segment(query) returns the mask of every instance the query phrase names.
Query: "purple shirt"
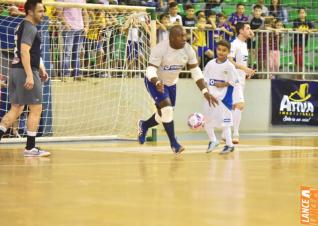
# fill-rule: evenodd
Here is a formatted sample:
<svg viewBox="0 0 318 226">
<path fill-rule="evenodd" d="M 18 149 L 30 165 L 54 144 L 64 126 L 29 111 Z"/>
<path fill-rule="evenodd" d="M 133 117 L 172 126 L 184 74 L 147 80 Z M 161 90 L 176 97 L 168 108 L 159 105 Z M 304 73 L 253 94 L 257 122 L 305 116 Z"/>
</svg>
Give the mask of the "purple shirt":
<svg viewBox="0 0 318 226">
<path fill-rule="evenodd" d="M 80 30 L 84 29 L 84 26 L 82 13 L 82 9 L 78 8 L 64 8 L 63 11 L 64 17 L 66 22 L 70 25 L 73 30 Z M 78 3 L 86 3 L 86 0 L 57 0 L 57 2 Z"/>
<path fill-rule="evenodd" d="M 238 16 L 236 12 L 234 14 L 233 12 L 229 20 L 233 26 L 234 25 L 235 25 L 239 22 L 246 22 L 248 21 L 248 17 L 243 14 L 242 16 Z"/>
</svg>

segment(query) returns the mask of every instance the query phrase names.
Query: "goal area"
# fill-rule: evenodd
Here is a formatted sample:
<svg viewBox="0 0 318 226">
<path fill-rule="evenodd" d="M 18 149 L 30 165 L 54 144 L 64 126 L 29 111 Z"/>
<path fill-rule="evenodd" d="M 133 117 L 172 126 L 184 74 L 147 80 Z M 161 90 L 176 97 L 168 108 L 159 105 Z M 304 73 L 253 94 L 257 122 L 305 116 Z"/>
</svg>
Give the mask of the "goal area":
<svg viewBox="0 0 318 226">
<path fill-rule="evenodd" d="M 154 105 L 144 85 L 144 78 L 151 46 L 155 41 L 153 8 L 121 6 L 106 6 L 99 4 L 86 4 L 50 2 L 44 4 L 46 11 L 46 15 L 42 23 L 37 26 L 41 39 L 41 55 L 50 79 L 43 84 L 43 108 L 38 135 L 52 140 L 61 138 L 66 140 L 76 137 L 80 140 L 86 138 L 90 139 L 94 137 L 109 138 L 115 139 L 120 138 L 128 139 L 136 137 L 138 119 L 148 117 L 153 111 Z M 21 8 L 25 1 L 0 0 L 0 49 L 0 119 L 10 108 L 8 96 L 8 77 L 13 56 L 15 30 L 24 17 Z M 26 120 L 28 112 L 27 106 L 21 116 L 7 132 L 6 137 L 11 138 L 22 137 L 26 135 Z M 80 12 L 82 21 L 74 20 L 69 16 L 70 12 Z"/>
</svg>

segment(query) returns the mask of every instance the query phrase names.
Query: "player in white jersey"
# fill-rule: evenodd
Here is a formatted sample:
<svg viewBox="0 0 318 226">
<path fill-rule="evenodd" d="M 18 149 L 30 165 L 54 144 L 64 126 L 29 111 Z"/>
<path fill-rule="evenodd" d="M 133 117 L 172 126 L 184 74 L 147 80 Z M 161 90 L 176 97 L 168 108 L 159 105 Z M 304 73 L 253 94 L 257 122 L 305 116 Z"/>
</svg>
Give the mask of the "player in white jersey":
<svg viewBox="0 0 318 226">
<path fill-rule="evenodd" d="M 145 81 L 146 88 L 153 99 L 157 108 L 157 112 L 155 113 L 146 121 L 140 120 L 138 124 L 139 130 L 138 141 L 142 145 L 145 141 L 147 130 L 152 127 L 157 125 L 162 122 L 169 139 L 172 150 L 177 154 L 183 151 L 184 147 L 177 142 L 174 131 L 173 110 L 176 100 L 176 82 L 177 84 L 179 74 L 185 65 L 191 71 L 192 77 L 210 105 L 214 105 L 219 102 L 208 92 L 208 89 L 204 81 L 202 72 L 198 65 L 195 52 L 191 46 L 186 41 L 186 32 L 183 27 L 179 25 L 176 25 L 171 28 L 169 36 L 169 40 L 165 40 L 157 44 L 151 51 L 149 62 L 149 66 L 147 67 Z"/>
<path fill-rule="evenodd" d="M 220 104 L 214 107 L 209 107 L 206 101 L 204 102 L 203 111 L 205 119 L 205 123 L 204 127 L 209 137 L 209 142 L 207 152 L 210 152 L 217 147 L 219 143 L 214 132 L 214 128 L 222 128 L 226 140 L 226 144 L 221 153 L 222 154 L 228 153 L 234 151 L 234 146 L 232 142 L 231 132 L 232 120 L 232 111 L 231 113 L 233 102 L 233 90 L 238 90 L 235 92 L 239 95 L 235 97 L 234 102 L 244 102 L 243 96 L 239 82 L 239 76 L 235 67 L 227 58 L 230 51 L 230 44 L 227 40 L 222 40 L 217 43 L 217 58 L 209 61 L 204 70 L 204 78 L 208 86 L 209 92 L 214 94 Z"/>
<path fill-rule="evenodd" d="M 254 35 L 253 31 L 250 29 L 250 25 L 246 23 L 238 22 L 236 26 L 236 30 L 238 35 L 236 39 L 231 43 L 231 50 L 229 56 L 229 60 L 234 64 L 238 71 L 239 75 L 239 79 L 241 87 L 242 92 L 244 93 L 245 79 L 249 78 L 255 74 L 255 70 L 248 68 L 248 55 L 247 42 L 246 44 L 247 39 L 252 38 Z M 244 102 L 238 102 L 233 104 L 233 143 L 235 144 L 239 143 L 239 129 L 241 118 L 241 114 L 244 107 Z M 236 91 L 234 91 L 234 97 L 236 100 L 238 95 Z"/>
</svg>

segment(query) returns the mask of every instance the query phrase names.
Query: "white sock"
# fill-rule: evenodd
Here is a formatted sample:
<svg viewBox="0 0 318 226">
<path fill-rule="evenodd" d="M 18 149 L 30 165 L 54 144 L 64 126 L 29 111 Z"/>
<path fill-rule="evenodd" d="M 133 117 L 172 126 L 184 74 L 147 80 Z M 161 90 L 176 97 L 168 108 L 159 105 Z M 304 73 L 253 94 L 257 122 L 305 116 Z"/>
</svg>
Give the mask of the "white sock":
<svg viewBox="0 0 318 226">
<path fill-rule="evenodd" d="M 8 128 L 4 128 L 6 127 L 0 125 L 0 130 L 4 132 L 5 133 L 7 129 Z"/>
<path fill-rule="evenodd" d="M 231 129 L 230 127 L 223 127 L 223 133 L 225 137 L 226 141 L 226 145 L 230 147 L 233 147 L 234 146 L 232 142 Z"/>
<path fill-rule="evenodd" d="M 236 110 L 232 111 L 233 117 L 233 127 L 234 131 L 233 132 L 233 136 L 238 136 L 239 134 L 239 129 L 241 118 L 242 111 L 238 109 L 234 109 Z"/>
<path fill-rule="evenodd" d="M 216 142 L 216 137 L 214 132 L 214 128 L 211 126 L 210 126 L 206 123 L 204 127 L 206 131 L 210 141 L 212 142 Z"/>
</svg>

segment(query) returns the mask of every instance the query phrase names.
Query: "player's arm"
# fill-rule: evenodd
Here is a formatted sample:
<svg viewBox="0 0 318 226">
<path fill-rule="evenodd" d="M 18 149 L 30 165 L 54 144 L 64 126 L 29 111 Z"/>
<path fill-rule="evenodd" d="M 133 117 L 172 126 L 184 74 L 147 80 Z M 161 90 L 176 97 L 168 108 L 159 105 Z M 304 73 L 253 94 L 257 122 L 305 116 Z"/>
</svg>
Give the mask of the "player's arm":
<svg viewBox="0 0 318 226">
<path fill-rule="evenodd" d="M 31 90 L 33 88 L 34 84 L 33 74 L 30 62 L 30 52 L 31 46 L 25 43 L 21 43 L 21 61 L 25 72 L 27 77 L 26 80 L 24 87 L 27 89 Z"/>
<path fill-rule="evenodd" d="M 196 84 L 208 102 L 211 107 L 211 105 L 216 106 L 214 105 L 218 104 L 218 100 L 211 94 L 209 93 L 208 88 L 204 80 L 202 71 L 201 70 L 198 66 L 197 64 L 188 64 L 187 66 L 191 73 L 193 79 L 195 80 Z"/>
<path fill-rule="evenodd" d="M 236 70 L 234 65 L 230 64 L 229 69 L 229 82 L 228 80 L 229 85 L 233 86 L 237 91 L 238 95 L 236 95 L 233 97 L 237 99 L 232 100 L 234 101 L 234 104 L 241 103 L 244 103 L 244 98 L 243 91 L 240 84 L 239 79 L 238 71 Z M 242 104 L 241 105 L 242 111 L 244 106 L 243 104 Z"/>
<path fill-rule="evenodd" d="M 157 71 L 158 67 L 156 65 L 149 63 L 149 64 L 146 71 L 146 76 L 149 81 L 156 87 L 157 91 L 161 92 L 162 94 L 164 91 L 164 86 L 163 82 L 159 79 L 157 75 Z"/>
<path fill-rule="evenodd" d="M 160 49 L 160 46 L 156 45 L 151 51 L 150 57 L 149 58 L 149 62 L 148 66 L 146 70 L 146 76 L 149 81 L 156 87 L 157 91 L 161 92 L 162 94 L 164 91 L 164 85 L 162 81 L 159 78 L 157 74 L 157 70 L 162 60 L 162 49 Z"/>
<path fill-rule="evenodd" d="M 239 64 L 238 63 L 234 61 L 233 57 L 229 56 L 228 58 L 233 65 L 234 65 L 236 69 L 239 69 L 245 72 L 249 78 L 255 74 L 255 70 L 254 70 L 243 65 Z"/>
<path fill-rule="evenodd" d="M 47 81 L 48 79 L 48 72 L 47 74 L 46 69 L 43 61 L 41 57 L 40 59 L 40 63 L 39 70 L 40 77 L 42 81 Z"/>
</svg>

